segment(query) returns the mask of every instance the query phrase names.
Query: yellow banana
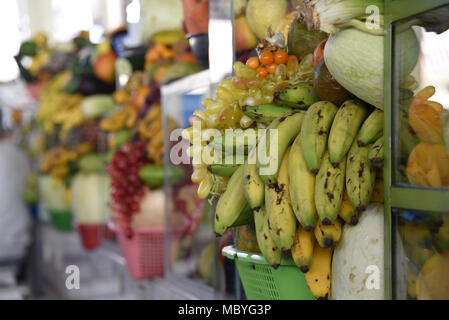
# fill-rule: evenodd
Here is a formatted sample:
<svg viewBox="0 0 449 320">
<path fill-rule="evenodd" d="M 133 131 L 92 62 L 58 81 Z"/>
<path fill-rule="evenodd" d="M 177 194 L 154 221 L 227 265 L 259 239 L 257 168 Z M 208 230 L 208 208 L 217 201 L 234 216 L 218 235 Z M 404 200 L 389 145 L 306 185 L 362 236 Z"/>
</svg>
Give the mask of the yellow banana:
<svg viewBox="0 0 449 320">
<path fill-rule="evenodd" d="M 255 158 L 256 148 L 253 147 L 249 154 L 248 159 L 245 163 L 244 168 L 244 176 L 243 180 L 244 188 L 244 193 L 248 202 L 252 209 L 258 208 L 263 205 L 264 201 L 265 193 L 265 186 L 262 180 L 259 175 L 257 166 L 255 162 Z"/>
<path fill-rule="evenodd" d="M 370 146 L 359 147 L 355 140 L 347 156 L 346 173 L 346 188 L 349 199 L 353 207 L 358 211 L 364 211 L 370 202 L 374 190 L 376 175 L 376 171 L 372 165 L 368 155 L 369 155 Z"/>
<path fill-rule="evenodd" d="M 380 179 L 376 179 L 374 188 L 372 196 L 370 202 L 373 202 L 384 203 L 384 180 Z"/>
<path fill-rule="evenodd" d="M 316 240 L 313 232 L 307 232 L 302 226 L 298 226 L 296 231 L 294 240 L 293 245 L 291 251 L 292 257 L 296 265 L 303 273 L 307 273 L 311 266 L 314 248 Z"/>
<path fill-rule="evenodd" d="M 344 196 L 338 216 L 348 224 L 353 226 L 357 224 L 358 222 L 358 211 L 354 209 L 354 208 L 351 204 L 347 195 L 345 191 Z"/>
<path fill-rule="evenodd" d="M 343 198 L 345 182 L 345 156 L 335 169 L 329 160 L 329 152 L 325 152 L 319 172 L 316 178 L 315 189 L 315 202 L 317 213 L 322 224 L 325 225 L 332 225 L 338 216 Z"/>
<path fill-rule="evenodd" d="M 319 220 L 318 223 L 314 231 L 317 241 L 320 247 L 327 248 L 332 246 L 339 241 L 341 237 L 342 229 L 341 223 L 339 219 L 336 219 L 333 225 L 322 225 Z"/>
<path fill-rule="evenodd" d="M 278 247 L 282 252 L 286 252 L 291 249 L 296 229 L 296 218 L 290 205 L 288 174 L 288 170 L 289 148 L 285 154 L 280 167 L 278 179 L 278 182 L 265 186 L 265 198 L 266 214 L 268 218 L 268 224 L 271 235 L 272 238 Z"/>
<path fill-rule="evenodd" d="M 329 299 L 331 296 L 331 262 L 333 250 L 333 247 L 326 248 L 322 248 L 319 246 L 315 246 L 313 253 L 312 262 L 309 271 L 305 274 L 305 278 L 309 288 L 313 296 L 318 299 Z"/>
<path fill-rule="evenodd" d="M 266 148 L 267 162 L 262 164 L 261 157 L 256 158 L 260 170 L 259 173 L 261 178 L 267 186 L 277 181 L 278 172 L 280 167 L 281 161 L 288 147 L 294 139 L 299 133 L 305 113 L 304 111 L 298 111 L 276 119 L 272 122 L 279 123 L 274 129 L 276 130 L 277 134 L 272 133 L 271 131 L 267 133 L 266 140 L 258 144 L 258 149 L 266 145 Z M 274 150 L 269 150 L 272 143 L 277 146 L 277 152 Z M 278 141 L 273 141 L 276 137 Z"/>
<path fill-rule="evenodd" d="M 306 231 L 311 231 L 315 228 L 318 218 L 315 205 L 315 175 L 309 171 L 302 152 L 300 134 L 296 138 L 291 148 L 289 156 L 289 168 L 290 190 L 291 205 L 298 220 Z"/>
<path fill-rule="evenodd" d="M 271 266 L 276 269 L 278 268 L 281 262 L 282 254 L 280 249 L 276 245 L 271 237 L 268 227 L 268 220 L 267 220 L 264 206 L 263 206 L 254 210 L 254 219 L 256 231 L 256 236 L 258 245 L 261 252 L 264 257 Z"/>
<path fill-rule="evenodd" d="M 215 233 L 221 235 L 225 233 L 228 228 L 237 220 L 247 203 L 244 193 L 243 186 L 243 165 L 241 165 L 234 173 L 230 179 L 227 188 L 220 198 L 217 204 L 214 221 L 214 227 Z"/>
<path fill-rule="evenodd" d="M 317 174 L 321 165 L 322 158 L 324 153 L 327 148 L 328 135 L 333 121 L 338 109 L 333 103 L 325 101 L 321 101 L 312 105 L 306 112 L 301 129 L 301 147 L 309 170 L 316 174 Z"/>
<path fill-rule="evenodd" d="M 377 109 L 373 111 L 363 123 L 360 129 L 358 136 L 357 142 L 359 146 L 362 146 L 373 143 L 383 135 L 384 113 L 381 109 Z"/>
<path fill-rule="evenodd" d="M 362 123 L 366 117 L 368 112 L 368 108 L 366 104 L 358 100 L 349 100 L 342 104 L 336 114 L 329 134 L 328 143 L 329 154 L 331 163 L 335 166 L 343 160 L 343 158 L 347 153 L 351 146 Z"/>
</svg>

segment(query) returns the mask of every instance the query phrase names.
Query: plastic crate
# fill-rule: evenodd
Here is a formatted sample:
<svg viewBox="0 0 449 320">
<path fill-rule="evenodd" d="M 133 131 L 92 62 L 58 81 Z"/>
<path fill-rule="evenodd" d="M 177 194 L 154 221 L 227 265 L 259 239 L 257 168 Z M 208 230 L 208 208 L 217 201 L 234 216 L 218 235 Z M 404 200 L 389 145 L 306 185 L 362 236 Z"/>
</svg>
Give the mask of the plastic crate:
<svg viewBox="0 0 449 320">
<path fill-rule="evenodd" d="M 141 280 L 157 276 L 164 276 L 164 257 L 165 247 L 164 249 L 165 228 L 161 227 L 156 227 L 154 228 L 134 228 L 132 237 L 128 238 L 126 235 L 125 231 L 120 228 L 116 228 L 116 232 L 121 252 L 125 259 L 126 260 L 127 268 L 132 278 L 136 280 Z M 172 236 L 178 237 L 182 233 L 179 231 L 172 232 Z"/>
<path fill-rule="evenodd" d="M 70 211 L 50 211 L 50 215 L 52 224 L 59 230 L 64 231 L 70 231 L 73 229 L 72 224 L 72 215 Z"/>
<path fill-rule="evenodd" d="M 237 250 L 232 246 L 228 246 L 221 249 L 224 256 L 235 261 L 244 290 L 248 300 L 315 300 L 308 287 L 304 276 L 294 263 L 292 259 L 283 257 L 280 266 L 276 269 L 270 266 L 263 256 L 259 254 L 249 253 Z"/>
<path fill-rule="evenodd" d="M 83 247 L 87 250 L 91 250 L 95 249 L 100 246 L 103 238 L 106 231 L 106 224 L 85 224 L 79 223 L 77 227 L 81 240 Z"/>
</svg>

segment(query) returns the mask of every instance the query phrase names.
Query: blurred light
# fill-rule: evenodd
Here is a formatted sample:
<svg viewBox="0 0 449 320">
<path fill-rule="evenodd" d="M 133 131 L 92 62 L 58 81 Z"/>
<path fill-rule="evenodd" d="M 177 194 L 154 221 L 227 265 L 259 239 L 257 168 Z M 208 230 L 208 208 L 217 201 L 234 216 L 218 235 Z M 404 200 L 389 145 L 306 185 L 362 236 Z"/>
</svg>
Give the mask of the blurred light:
<svg viewBox="0 0 449 320">
<path fill-rule="evenodd" d="M 94 25 L 89 31 L 89 37 L 91 42 L 95 44 L 100 44 L 103 40 L 104 29 L 103 28 L 101 25 Z"/>
<path fill-rule="evenodd" d="M 13 80 L 18 76 L 19 72 L 18 68 L 13 56 L 17 54 L 20 47 L 21 37 L 19 26 L 20 20 L 17 1 L 0 1 L 0 37 L 1 41 L 0 58 L 0 82 L 5 82 Z"/>
<path fill-rule="evenodd" d="M 140 1 L 138 0 L 134 0 L 126 7 L 127 21 L 127 22 L 131 24 L 134 23 L 138 23 L 140 20 Z"/>
<path fill-rule="evenodd" d="M 119 85 L 122 87 L 126 85 L 129 79 L 129 75 L 125 74 L 121 74 L 120 76 L 119 74 Z"/>
<path fill-rule="evenodd" d="M 51 0 L 52 8 L 52 15 L 53 19 L 52 23 L 53 27 L 53 39 L 60 42 L 71 41 L 73 37 L 79 34 L 80 30 L 90 30 L 94 25 L 94 21 L 91 0 Z"/>
<path fill-rule="evenodd" d="M 107 31 L 113 30 L 119 27 L 123 24 L 122 2 L 121 0 L 107 0 L 106 2 L 105 0 L 106 10 L 106 14 L 107 18 L 104 26 Z"/>
</svg>

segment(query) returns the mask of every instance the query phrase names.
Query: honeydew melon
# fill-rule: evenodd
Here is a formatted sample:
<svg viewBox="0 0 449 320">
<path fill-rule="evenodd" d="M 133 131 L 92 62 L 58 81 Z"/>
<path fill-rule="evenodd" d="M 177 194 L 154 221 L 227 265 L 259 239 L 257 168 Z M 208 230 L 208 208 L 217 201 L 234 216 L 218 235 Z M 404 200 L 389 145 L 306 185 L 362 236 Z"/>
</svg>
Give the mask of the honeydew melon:
<svg viewBox="0 0 449 320">
<path fill-rule="evenodd" d="M 380 109 L 384 108 L 384 36 L 375 35 L 353 28 L 348 28 L 330 36 L 326 44 L 324 52 L 324 57 L 326 65 L 329 71 L 338 82 L 347 90 L 359 98 L 372 105 Z M 406 30 L 396 34 L 395 48 L 396 58 L 396 69 L 399 73 L 399 83 L 402 83 L 413 70 L 417 63 L 420 51 L 417 37 L 412 29 L 406 29 Z"/>
<path fill-rule="evenodd" d="M 384 214 L 383 205 L 372 202 L 360 217 L 359 223 L 355 226 L 345 225 L 343 229 L 341 240 L 337 245 L 334 252 L 332 264 L 332 299 L 337 300 L 380 300 L 384 299 Z"/>
</svg>

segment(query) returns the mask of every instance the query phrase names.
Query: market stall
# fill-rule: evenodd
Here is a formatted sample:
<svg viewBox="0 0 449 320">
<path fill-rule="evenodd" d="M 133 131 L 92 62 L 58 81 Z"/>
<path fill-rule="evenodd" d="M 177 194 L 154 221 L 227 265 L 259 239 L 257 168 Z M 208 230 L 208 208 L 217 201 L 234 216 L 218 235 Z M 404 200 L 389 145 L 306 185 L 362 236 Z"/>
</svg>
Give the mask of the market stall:
<svg viewBox="0 0 449 320">
<path fill-rule="evenodd" d="M 111 3 L 92 16 L 89 30 L 79 30 L 68 42 L 54 41 L 58 34 L 35 33 L 22 41 L 15 60 L 20 72 L 25 108 L 12 107 L 4 116 L 19 133 L 20 143 L 32 165 L 22 194 L 33 219 L 32 287 L 29 298 L 91 299 L 366 300 L 408 299 L 427 300 L 449 299 L 449 216 L 449 95 L 447 77 L 449 1 L 362 0 L 172 0 L 168 1 L 122 0 L 112 16 L 122 16 L 121 24 L 111 29 Z M 71 291 L 66 281 L 72 272 L 79 273 L 81 291 Z"/>
</svg>

